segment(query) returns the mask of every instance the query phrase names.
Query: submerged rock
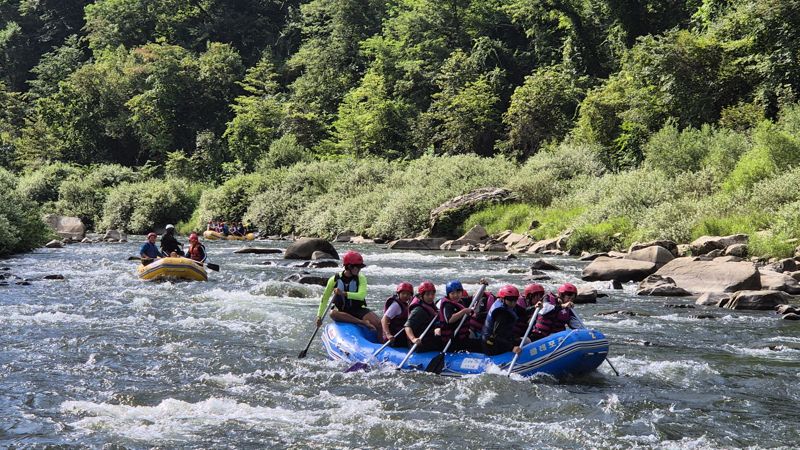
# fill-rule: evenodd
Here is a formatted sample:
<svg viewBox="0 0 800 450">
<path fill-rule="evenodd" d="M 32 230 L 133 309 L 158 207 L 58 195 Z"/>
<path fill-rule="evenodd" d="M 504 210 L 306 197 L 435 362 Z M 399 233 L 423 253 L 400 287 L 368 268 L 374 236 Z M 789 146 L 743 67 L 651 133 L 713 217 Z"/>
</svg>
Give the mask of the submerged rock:
<svg viewBox="0 0 800 450">
<path fill-rule="evenodd" d="M 328 278 L 326 277 L 313 276 L 306 273 L 297 273 L 284 278 L 283 282 L 284 281 L 289 282 L 294 282 L 302 284 L 325 286 L 327 285 Z"/>
<path fill-rule="evenodd" d="M 284 254 L 284 259 L 293 259 L 310 260 L 315 251 L 321 251 L 335 257 L 333 259 L 339 259 L 339 256 L 336 250 L 331 243 L 324 239 L 316 238 L 302 238 L 289 245 Z"/>
<path fill-rule="evenodd" d="M 532 263 L 530 267 L 532 270 L 555 271 L 562 270 L 558 267 L 541 259 L 537 259 Z"/>
<path fill-rule="evenodd" d="M 283 253 L 283 250 L 278 248 L 269 248 L 249 247 L 238 249 L 232 253 L 239 254 L 274 254 Z"/>
</svg>

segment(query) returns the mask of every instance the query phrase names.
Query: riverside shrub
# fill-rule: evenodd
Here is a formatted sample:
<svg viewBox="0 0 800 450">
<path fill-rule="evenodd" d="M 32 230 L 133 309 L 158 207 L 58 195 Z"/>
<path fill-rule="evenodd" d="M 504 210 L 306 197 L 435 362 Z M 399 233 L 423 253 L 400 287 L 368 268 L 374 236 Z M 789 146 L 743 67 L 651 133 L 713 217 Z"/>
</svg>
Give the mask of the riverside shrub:
<svg viewBox="0 0 800 450">
<path fill-rule="evenodd" d="M 105 199 L 110 189 L 124 182 L 133 182 L 138 180 L 138 175 L 132 169 L 116 164 L 104 164 L 88 167 L 78 173 L 69 176 L 58 188 L 58 200 L 55 205 L 55 211 L 63 215 L 79 217 L 88 229 L 94 229 L 96 223 L 101 220 Z"/>
<path fill-rule="evenodd" d="M 199 199 L 202 186 L 181 179 L 169 180 L 153 180 L 135 183 L 123 183 L 113 188 L 108 194 L 103 209 L 103 217 L 99 225 L 100 229 L 117 229 L 130 233 L 143 233 L 158 227 L 162 227 L 168 223 L 177 223 L 190 217 Z"/>
<path fill-rule="evenodd" d="M 82 170 L 76 166 L 60 162 L 55 163 L 48 164 L 24 175 L 20 179 L 16 187 L 17 191 L 25 197 L 30 199 L 40 204 L 48 202 L 54 202 L 58 199 L 60 186 L 68 177 L 82 174 Z"/>
<path fill-rule="evenodd" d="M 4 169 L 0 168 L 0 188 L 4 193 L 0 198 L 0 256 L 27 251 L 42 245 L 52 234 L 42 220 L 39 208 L 33 200 L 15 189 L 17 180 L 13 174 Z"/>
</svg>

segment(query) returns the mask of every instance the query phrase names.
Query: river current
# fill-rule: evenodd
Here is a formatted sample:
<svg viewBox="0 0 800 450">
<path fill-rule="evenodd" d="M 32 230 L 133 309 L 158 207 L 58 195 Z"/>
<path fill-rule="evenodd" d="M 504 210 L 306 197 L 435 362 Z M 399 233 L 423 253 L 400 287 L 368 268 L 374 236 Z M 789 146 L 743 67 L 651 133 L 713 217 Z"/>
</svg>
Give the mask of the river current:
<svg viewBox="0 0 800 450">
<path fill-rule="evenodd" d="M 139 244 L 74 244 L 61 249 L 44 249 L 0 261 L 14 275 L 33 280 L 30 285 L 0 286 L 0 447 L 117 448 L 581 448 L 797 448 L 800 435 L 800 322 L 783 321 L 771 312 L 739 312 L 710 307 L 676 308 L 665 305 L 693 305 L 693 299 L 636 297 L 634 283 L 615 291 L 606 282 L 592 285 L 609 296 L 576 308 L 588 326 L 604 332 L 611 342 L 610 360 L 622 375 L 617 378 L 606 364 L 588 376 L 558 381 L 545 376 L 509 379 L 498 373 L 456 380 L 424 373 L 398 373 L 390 368 L 344 374 L 345 364 L 327 360 L 318 335 L 305 360 L 296 358 L 310 337 L 322 287 L 280 281 L 301 269 L 262 262 L 284 263 L 280 255 L 232 254 L 241 246 L 286 247 L 287 242 L 207 242 L 211 262 L 221 265 L 221 272 L 209 272 L 209 282 L 146 283 L 136 278 L 136 264 L 126 258 L 137 253 Z M 365 254 L 369 306 L 377 311 L 398 281 L 432 280 L 440 291 L 448 280 L 459 277 L 471 293 L 484 276 L 494 291 L 507 282 L 524 287 L 523 274 L 509 274 L 509 269 L 530 267 L 531 257 L 499 262 L 486 261 L 486 254 L 390 251 L 379 246 L 336 244 L 340 254 L 351 248 Z M 564 280 L 586 285 L 577 278 L 586 263 L 569 258 L 546 259 L 564 269 L 542 284 L 553 291 Z M 311 269 L 312 274 L 330 276 L 336 269 Z M 599 315 L 614 310 L 633 311 L 637 315 Z M 49 274 L 62 274 L 66 280 L 37 280 Z"/>
</svg>

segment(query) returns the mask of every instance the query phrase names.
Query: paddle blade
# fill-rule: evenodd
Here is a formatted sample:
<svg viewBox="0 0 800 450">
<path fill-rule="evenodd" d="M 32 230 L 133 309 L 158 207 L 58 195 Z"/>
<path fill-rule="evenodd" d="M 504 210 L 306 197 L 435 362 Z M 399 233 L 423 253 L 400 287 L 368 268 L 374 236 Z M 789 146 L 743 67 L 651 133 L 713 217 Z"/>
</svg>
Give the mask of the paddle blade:
<svg viewBox="0 0 800 450">
<path fill-rule="evenodd" d="M 444 368 L 445 353 L 440 353 L 430 361 L 425 370 L 427 372 L 431 373 L 440 374 Z"/>
<path fill-rule="evenodd" d="M 305 349 L 301 351 L 298 356 L 299 359 L 305 358 L 307 354 L 307 350 L 309 349 Z"/>
<path fill-rule="evenodd" d="M 350 366 L 346 371 L 345 369 L 345 373 L 349 373 L 364 370 L 368 370 L 369 366 L 366 364 L 362 362 L 358 362 Z"/>
<path fill-rule="evenodd" d="M 131 261 L 140 261 L 141 259 L 140 257 L 136 256 L 131 256 L 126 260 Z"/>
<path fill-rule="evenodd" d="M 206 265 L 210 270 L 214 271 L 218 271 L 220 270 L 220 266 L 216 264 L 210 263 L 206 263 Z"/>
</svg>

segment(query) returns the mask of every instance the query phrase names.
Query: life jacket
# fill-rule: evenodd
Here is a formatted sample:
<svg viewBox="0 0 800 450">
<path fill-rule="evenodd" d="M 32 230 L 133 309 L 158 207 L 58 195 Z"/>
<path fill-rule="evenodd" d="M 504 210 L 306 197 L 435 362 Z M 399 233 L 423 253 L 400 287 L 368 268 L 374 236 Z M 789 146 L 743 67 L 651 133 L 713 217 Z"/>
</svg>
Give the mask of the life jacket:
<svg viewBox="0 0 800 450">
<path fill-rule="evenodd" d="M 400 302 L 398 295 L 394 295 L 386 299 L 384 307 L 384 315 L 392 304 L 396 302 L 401 307 L 401 313 L 397 316 L 389 320 L 389 328 L 393 335 L 400 331 L 404 326 L 405 322 L 407 321 L 410 310 L 409 304 Z"/>
<path fill-rule="evenodd" d="M 555 305 L 555 309 L 546 314 L 539 314 L 535 326 L 536 331 L 545 336 L 558 332 L 564 331 L 569 323 L 571 316 L 571 312 L 567 309 L 562 308 L 553 294 L 547 294 L 543 300 Z"/>
<path fill-rule="evenodd" d="M 488 337 L 492 332 L 492 328 L 494 327 L 495 315 L 499 309 L 503 309 L 511 314 L 514 318 L 515 322 L 515 327 L 520 321 L 519 316 L 515 310 L 515 308 L 507 309 L 502 301 L 494 302 L 494 303 L 488 313 L 483 329 L 483 334 L 484 338 Z M 520 334 L 524 333 L 524 328 Z"/>
<path fill-rule="evenodd" d="M 450 340 L 453 336 L 453 334 L 460 321 L 456 321 L 455 323 L 448 323 L 444 310 L 446 305 L 453 305 L 456 313 L 466 308 L 457 300 L 453 301 L 447 297 L 443 297 L 440 301 L 440 305 L 438 313 L 438 319 L 441 325 L 441 336 L 444 341 Z M 470 330 L 468 326 L 462 326 L 459 330 L 457 338 L 460 339 L 468 339 Z"/>
<path fill-rule="evenodd" d="M 190 245 L 188 249 L 188 257 L 195 261 L 201 262 L 205 259 L 206 255 L 205 247 L 199 242 L 195 245 Z"/>
<path fill-rule="evenodd" d="M 349 310 L 355 307 L 366 307 L 366 301 L 360 302 L 354 302 L 345 295 L 343 296 L 335 295 L 333 300 L 336 307 L 339 311 Z M 340 273 L 334 275 L 336 287 L 345 292 L 354 292 L 358 291 L 358 276 L 353 277 L 348 283 L 345 283 Z"/>
<path fill-rule="evenodd" d="M 425 302 L 418 296 L 414 296 L 408 307 L 409 315 L 415 308 L 420 307 L 424 309 L 428 315 L 428 320 L 432 319 L 438 315 L 438 312 L 434 305 L 435 304 L 429 304 Z"/>
</svg>

